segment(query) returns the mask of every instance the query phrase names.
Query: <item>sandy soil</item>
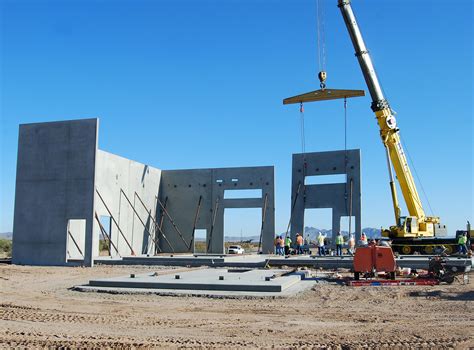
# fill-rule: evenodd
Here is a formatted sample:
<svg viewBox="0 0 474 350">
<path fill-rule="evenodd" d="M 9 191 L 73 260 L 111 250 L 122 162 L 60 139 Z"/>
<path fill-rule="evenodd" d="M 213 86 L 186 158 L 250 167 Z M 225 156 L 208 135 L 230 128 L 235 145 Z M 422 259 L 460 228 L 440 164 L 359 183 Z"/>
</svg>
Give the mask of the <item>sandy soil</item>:
<svg viewBox="0 0 474 350">
<path fill-rule="evenodd" d="M 348 287 L 330 283 L 317 285 L 312 290 L 288 299 L 216 299 L 197 297 L 176 297 L 149 295 L 115 295 L 103 293 L 87 293 L 70 290 L 72 286 L 86 283 L 91 277 L 104 277 L 157 270 L 157 267 L 136 267 L 54 268 L 0 265 L 0 348 L 22 347 L 153 348 L 225 348 L 325 348 L 336 349 L 367 348 L 447 348 L 466 349 L 474 346 L 474 295 L 473 284 L 427 287 Z"/>
</svg>

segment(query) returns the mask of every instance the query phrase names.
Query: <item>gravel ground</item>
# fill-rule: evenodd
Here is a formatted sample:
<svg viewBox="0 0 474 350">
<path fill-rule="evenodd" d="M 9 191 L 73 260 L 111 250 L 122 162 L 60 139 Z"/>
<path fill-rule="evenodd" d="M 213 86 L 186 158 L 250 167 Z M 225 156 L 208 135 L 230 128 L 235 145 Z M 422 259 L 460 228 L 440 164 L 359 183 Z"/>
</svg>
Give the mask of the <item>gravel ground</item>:
<svg viewBox="0 0 474 350">
<path fill-rule="evenodd" d="M 245 347 L 254 348 L 308 349 L 313 348 L 338 349 L 387 348 L 465 349 L 474 348 L 474 291 L 471 283 L 428 287 L 349 287 L 333 283 L 318 284 L 311 290 L 288 299 L 216 299 L 197 297 L 177 297 L 150 295 L 119 295 L 103 293 L 84 293 L 71 290 L 74 285 L 85 284 L 89 279 L 155 271 L 161 267 L 125 266 L 98 266 L 93 268 L 35 267 L 0 265 L 0 348 L 32 348 L 54 347 L 77 348 L 237 348 Z"/>
</svg>

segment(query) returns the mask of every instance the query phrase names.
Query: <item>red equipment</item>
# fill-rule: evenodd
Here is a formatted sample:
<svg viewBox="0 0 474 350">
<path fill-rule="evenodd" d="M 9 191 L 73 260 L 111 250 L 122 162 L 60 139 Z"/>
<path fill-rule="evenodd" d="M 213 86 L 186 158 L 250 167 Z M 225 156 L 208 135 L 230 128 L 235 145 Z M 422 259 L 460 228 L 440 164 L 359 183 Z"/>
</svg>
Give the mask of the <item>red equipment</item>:
<svg viewBox="0 0 474 350">
<path fill-rule="evenodd" d="M 423 285 L 427 285 L 432 286 L 437 285 L 441 282 L 435 279 L 431 278 L 429 279 L 415 279 L 393 280 L 369 280 L 347 281 L 347 285 L 356 287 L 359 286 L 408 286 Z"/>
<path fill-rule="evenodd" d="M 376 272 L 383 272 L 390 273 L 390 278 L 395 281 L 396 262 L 391 248 L 387 246 L 378 246 L 372 243 L 365 247 L 357 247 L 353 261 L 354 276 L 355 280 L 359 280 L 360 274 L 362 273 L 369 274 L 372 278 Z"/>
</svg>

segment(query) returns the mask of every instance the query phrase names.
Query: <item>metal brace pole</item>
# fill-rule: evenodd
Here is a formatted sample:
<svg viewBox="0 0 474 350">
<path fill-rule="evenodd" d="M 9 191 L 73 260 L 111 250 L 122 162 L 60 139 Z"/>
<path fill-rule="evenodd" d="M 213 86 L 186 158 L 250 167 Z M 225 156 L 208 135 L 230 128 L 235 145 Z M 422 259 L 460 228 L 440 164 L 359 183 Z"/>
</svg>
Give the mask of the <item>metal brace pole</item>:
<svg viewBox="0 0 474 350">
<path fill-rule="evenodd" d="M 103 204 L 110 216 L 113 221 L 117 227 L 118 230 L 126 242 L 130 250 L 132 255 L 136 255 L 131 245 L 130 244 L 122 231 L 119 226 L 111 212 L 107 206 L 104 200 L 97 189 L 96 188 L 96 192 L 101 200 Z"/>
<path fill-rule="evenodd" d="M 212 234 L 214 229 L 215 223 L 216 218 L 219 205 L 219 197 L 217 197 L 216 200 L 215 209 L 213 215 L 212 223 L 208 241 L 206 253 L 208 253 L 210 248 L 210 246 L 212 239 Z"/>
<path fill-rule="evenodd" d="M 262 241 L 263 232 L 264 228 L 264 225 L 266 217 L 267 204 L 268 194 L 266 193 L 265 195 L 263 211 L 262 215 L 262 219 L 260 236 L 259 243 L 258 252 L 260 252 Z"/>
<path fill-rule="evenodd" d="M 285 235 L 285 241 L 286 239 L 290 229 L 290 226 L 292 222 L 292 218 L 295 206 L 296 206 L 296 201 L 298 197 L 301 186 L 301 182 L 299 182 L 298 185 L 296 194 L 292 205 L 290 213 L 290 217 L 289 221 Z"/>
<path fill-rule="evenodd" d="M 117 248 L 111 239 L 111 238 L 107 233 L 105 229 L 101 223 L 99 218 L 97 214 L 97 212 L 95 212 L 95 217 L 97 221 L 102 234 L 103 234 L 103 236 L 107 238 L 110 244 L 115 250 L 120 257 L 120 254 Z M 108 246 L 108 250 L 110 255 L 111 255 L 111 251 L 110 246 Z"/>
<path fill-rule="evenodd" d="M 170 242 L 164 233 L 161 228 L 161 225 L 158 225 L 156 221 L 151 215 L 151 210 L 148 210 L 146 206 L 138 194 L 135 191 L 135 196 L 137 197 L 144 208 L 148 211 L 149 215 L 153 222 L 155 227 L 156 227 L 163 236 L 166 241 L 170 247 L 173 253 L 174 253 L 174 249 Z M 155 243 L 156 247 L 156 249 L 159 249 L 162 253 L 162 251 L 161 247 L 160 249 L 158 243 L 159 242 Z"/>
<path fill-rule="evenodd" d="M 170 221 L 173 227 L 180 237 L 188 249 L 190 249 L 189 245 L 188 244 L 184 238 L 182 234 L 178 228 L 176 224 L 162 203 L 158 197 L 158 202 L 163 211 Z"/>
<path fill-rule="evenodd" d="M 158 229 L 161 234 L 163 232 L 162 227 L 163 229 L 164 218 L 164 214 L 163 209 L 160 210 L 161 214 L 160 217 L 160 221 Z M 164 206 L 166 208 L 168 200 L 168 197 L 165 197 Z M 159 199 L 157 198 L 159 197 L 155 196 L 156 201 Z"/>
<path fill-rule="evenodd" d="M 69 230 L 68 228 L 68 233 L 73 242 L 83 258 L 84 258 L 84 255 L 82 251 L 74 238 L 72 234 Z"/>
<path fill-rule="evenodd" d="M 131 207 L 133 211 L 136 215 L 139 220 L 143 226 L 146 232 L 154 243 L 156 248 L 157 244 L 157 243 L 147 228 L 146 225 L 140 217 L 136 210 L 131 202 L 128 197 L 123 190 L 124 189 L 120 189 L 121 194 L 123 194 L 125 198 Z"/>
<path fill-rule="evenodd" d="M 352 214 L 352 208 L 353 202 L 352 204 L 353 190 L 353 178 L 351 178 L 350 181 L 350 188 L 349 205 L 349 238 L 351 234 Z"/>
<path fill-rule="evenodd" d="M 195 214 L 193 226 L 192 237 L 190 244 L 190 250 L 192 246 L 193 248 L 194 240 L 194 236 L 198 219 L 199 217 L 200 209 L 202 200 L 202 196 L 200 196 L 199 199 L 197 209 Z M 193 251 L 194 253 L 194 248 Z"/>
</svg>

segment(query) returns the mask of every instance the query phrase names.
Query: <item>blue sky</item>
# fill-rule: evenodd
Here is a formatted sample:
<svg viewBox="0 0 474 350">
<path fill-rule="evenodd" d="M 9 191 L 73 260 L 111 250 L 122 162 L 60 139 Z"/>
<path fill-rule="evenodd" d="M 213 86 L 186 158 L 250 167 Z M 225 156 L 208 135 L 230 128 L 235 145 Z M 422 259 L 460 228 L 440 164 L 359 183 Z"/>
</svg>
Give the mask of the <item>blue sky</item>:
<svg viewBox="0 0 474 350">
<path fill-rule="evenodd" d="M 276 173 L 276 226 L 278 231 L 286 230 L 290 209 L 291 154 L 301 151 L 298 106 L 282 106 L 282 98 L 317 89 L 316 0 L 223 0 L 127 1 L 93 0 L 48 1 L 0 0 L 1 22 L 0 231 L 12 230 L 18 130 L 19 123 L 100 117 L 99 148 L 164 169 L 274 165 Z M 397 1 L 353 0 L 353 7 L 388 99 L 397 113 L 399 127 L 433 209 L 452 230 L 463 227 L 467 219 L 473 220 L 473 88 L 473 10 L 471 0 L 433 1 L 409 0 Z M 349 100 L 349 148 L 361 148 L 363 165 L 363 226 L 379 227 L 394 224 L 384 153 L 368 97 Z M 335 0 L 325 0 L 325 14 L 328 86 L 334 88 L 366 88 Z M 306 151 L 344 149 L 342 101 L 306 104 Z M 258 215 L 244 213 L 229 219 L 228 234 L 253 233 L 260 225 Z M 311 217 L 308 223 L 329 228 L 329 219 Z M 426 199 L 422 194 L 426 210 L 430 214 Z"/>
</svg>

